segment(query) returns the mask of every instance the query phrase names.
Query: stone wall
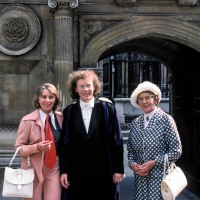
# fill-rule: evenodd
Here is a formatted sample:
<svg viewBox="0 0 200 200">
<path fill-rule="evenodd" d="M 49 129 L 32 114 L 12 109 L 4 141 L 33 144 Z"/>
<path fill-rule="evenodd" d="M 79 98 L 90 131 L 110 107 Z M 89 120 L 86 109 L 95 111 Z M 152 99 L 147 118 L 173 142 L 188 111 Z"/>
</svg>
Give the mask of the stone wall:
<svg viewBox="0 0 200 200">
<path fill-rule="evenodd" d="M 141 109 L 133 107 L 131 103 L 130 102 L 130 98 L 114 98 L 115 105 L 117 112 L 120 124 L 125 124 L 126 122 L 126 117 L 133 119 L 133 118 L 138 116 L 142 114 L 142 113 Z M 163 98 L 159 104 L 159 107 L 165 111 L 167 113 L 169 113 L 169 99 L 167 98 Z"/>
</svg>

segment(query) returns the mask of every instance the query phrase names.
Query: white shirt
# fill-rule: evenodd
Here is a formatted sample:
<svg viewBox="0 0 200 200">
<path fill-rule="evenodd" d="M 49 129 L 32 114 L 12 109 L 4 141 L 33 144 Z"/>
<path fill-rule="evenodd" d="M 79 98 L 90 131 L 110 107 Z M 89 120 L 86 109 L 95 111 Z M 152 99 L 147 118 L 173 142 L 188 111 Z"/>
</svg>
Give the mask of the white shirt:
<svg viewBox="0 0 200 200">
<path fill-rule="evenodd" d="M 39 112 L 43 127 L 44 129 L 45 127 L 45 121 L 47 116 L 46 112 L 45 114 L 40 108 L 39 111 Z M 55 117 L 53 112 L 51 111 L 49 114 L 51 117 L 51 122 L 54 128 L 56 129 L 55 121 Z"/>
<path fill-rule="evenodd" d="M 81 100 L 80 101 L 80 105 L 83 119 L 87 134 L 88 132 L 89 126 L 91 118 L 92 110 L 94 106 L 94 96 L 88 103 L 84 102 Z"/>
<path fill-rule="evenodd" d="M 148 113 L 149 114 L 144 113 L 144 128 L 145 130 L 150 121 L 152 117 L 157 110 L 157 106 L 152 112 Z M 147 121 L 146 119 L 148 116 L 149 120 Z"/>
</svg>

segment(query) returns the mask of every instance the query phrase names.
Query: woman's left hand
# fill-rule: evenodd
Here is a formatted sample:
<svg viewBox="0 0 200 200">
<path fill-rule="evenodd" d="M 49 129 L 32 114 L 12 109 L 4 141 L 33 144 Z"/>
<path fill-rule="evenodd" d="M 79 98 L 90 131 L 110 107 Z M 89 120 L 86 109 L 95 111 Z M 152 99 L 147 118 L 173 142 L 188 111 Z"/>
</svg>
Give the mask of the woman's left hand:
<svg viewBox="0 0 200 200">
<path fill-rule="evenodd" d="M 40 151 L 46 151 L 50 150 L 52 142 L 53 141 L 45 140 L 47 141 L 42 141 L 37 144 L 37 149 Z"/>
<path fill-rule="evenodd" d="M 140 165 L 135 168 L 135 173 L 139 175 L 140 176 L 147 176 L 152 168 L 155 166 L 156 162 L 153 160 L 149 161 L 148 161 Z"/>
</svg>

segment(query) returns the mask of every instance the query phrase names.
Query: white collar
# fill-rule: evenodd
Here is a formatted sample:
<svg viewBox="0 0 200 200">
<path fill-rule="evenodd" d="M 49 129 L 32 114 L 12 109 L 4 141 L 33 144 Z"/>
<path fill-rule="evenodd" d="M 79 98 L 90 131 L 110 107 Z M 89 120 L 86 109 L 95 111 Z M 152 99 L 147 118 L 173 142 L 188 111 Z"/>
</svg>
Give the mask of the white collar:
<svg viewBox="0 0 200 200">
<path fill-rule="evenodd" d="M 151 117 L 155 114 L 156 111 L 157 113 L 157 106 L 152 112 L 148 113 L 149 114 L 144 113 L 144 117 L 145 119 L 148 115 L 150 121 Z"/>
<path fill-rule="evenodd" d="M 40 109 L 39 110 L 40 117 L 44 126 L 45 123 L 45 119 L 46 121 L 47 114 Z M 52 110 L 49 114 L 51 118 L 51 120 L 54 124 L 55 118 L 53 111 Z"/>
<path fill-rule="evenodd" d="M 40 115 L 42 118 L 46 118 L 47 114 L 40 109 L 39 110 Z M 54 119 L 54 115 L 52 111 L 47 115 L 50 115 L 52 119 L 53 117 Z"/>
<path fill-rule="evenodd" d="M 80 99 L 80 106 L 82 110 L 85 106 L 87 106 L 93 108 L 94 106 L 94 96 L 89 102 L 85 102 Z"/>
</svg>

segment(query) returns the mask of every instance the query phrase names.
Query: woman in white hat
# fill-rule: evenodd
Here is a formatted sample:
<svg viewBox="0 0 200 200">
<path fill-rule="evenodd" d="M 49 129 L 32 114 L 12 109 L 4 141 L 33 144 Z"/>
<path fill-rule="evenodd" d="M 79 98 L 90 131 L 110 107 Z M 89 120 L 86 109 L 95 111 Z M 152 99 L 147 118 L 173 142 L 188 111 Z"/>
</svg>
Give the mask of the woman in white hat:
<svg viewBox="0 0 200 200">
<path fill-rule="evenodd" d="M 128 164 L 130 169 L 134 171 L 134 200 L 162 200 L 161 189 L 161 183 L 163 175 L 163 171 L 164 155 L 168 153 L 169 161 L 174 162 L 179 159 L 182 153 L 182 147 L 179 135 L 174 119 L 169 115 L 164 112 L 158 105 L 161 99 L 161 92 L 159 88 L 154 84 L 150 82 L 146 81 L 138 85 L 138 86 L 133 92 L 130 99 L 133 106 L 139 108 L 143 111 L 142 115 L 133 120 L 131 124 L 130 131 L 127 144 L 128 158 Z"/>
</svg>

